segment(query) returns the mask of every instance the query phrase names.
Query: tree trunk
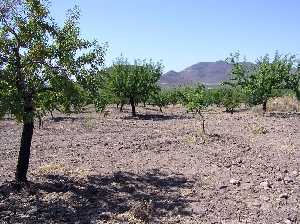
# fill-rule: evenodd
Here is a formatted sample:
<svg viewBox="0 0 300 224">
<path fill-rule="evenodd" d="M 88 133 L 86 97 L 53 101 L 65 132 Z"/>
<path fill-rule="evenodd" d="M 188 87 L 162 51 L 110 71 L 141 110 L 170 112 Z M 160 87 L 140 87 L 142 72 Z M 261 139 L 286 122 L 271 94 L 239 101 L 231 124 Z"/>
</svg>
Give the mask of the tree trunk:
<svg viewBox="0 0 300 224">
<path fill-rule="evenodd" d="M 234 114 L 233 113 L 233 108 L 226 108 L 226 113 Z"/>
<path fill-rule="evenodd" d="M 202 120 L 202 128 L 203 134 L 206 134 L 205 129 L 205 121 L 203 117 Z"/>
<path fill-rule="evenodd" d="M 23 112 L 23 129 L 22 134 L 19 154 L 17 166 L 15 176 L 15 180 L 18 182 L 27 182 L 27 173 L 29 164 L 31 144 L 34 126 L 34 122 L 33 115 L 34 117 L 33 96 L 33 90 L 28 87 L 26 83 L 24 74 L 22 72 L 21 58 L 20 51 L 20 46 L 19 42 L 17 47 L 13 48 L 14 56 L 15 54 L 16 77 L 16 86 L 19 92 L 22 96 L 24 101 L 23 104 L 24 111 Z"/>
<path fill-rule="evenodd" d="M 19 154 L 18 161 L 15 178 L 16 178 L 16 181 L 21 182 L 26 182 L 27 180 L 27 173 L 29 164 L 30 154 L 31 143 L 32 139 L 34 126 L 32 120 L 31 122 L 27 122 L 23 124 L 23 130 L 22 134 L 21 143 Z"/>
<path fill-rule="evenodd" d="M 163 107 L 159 107 L 160 112 L 163 113 L 162 108 Z"/>
<path fill-rule="evenodd" d="M 199 115 L 202 121 L 202 127 L 201 125 L 202 131 L 202 133 L 205 135 L 206 134 L 205 129 L 205 119 L 201 112 L 198 112 Z"/>
<path fill-rule="evenodd" d="M 135 117 L 136 117 L 136 113 L 135 106 L 134 98 L 132 97 L 130 97 L 130 102 L 132 109 L 132 116 Z"/>
<path fill-rule="evenodd" d="M 51 119 L 54 120 L 54 118 L 52 110 L 50 110 Z"/>
<path fill-rule="evenodd" d="M 295 89 L 295 94 L 298 101 L 300 101 L 300 91 L 297 87 L 297 89 Z"/>
<path fill-rule="evenodd" d="M 39 129 L 41 129 L 42 126 L 43 128 L 43 124 L 42 117 L 40 116 L 38 116 Z"/>
<path fill-rule="evenodd" d="M 124 104 L 123 101 L 120 105 L 120 112 L 123 112 L 123 108 Z"/>
<path fill-rule="evenodd" d="M 27 93 L 24 98 L 24 106 L 23 125 L 23 129 L 22 133 L 20 149 L 19 154 L 15 178 L 17 182 L 26 182 L 27 180 L 27 173 L 29 165 L 30 153 L 31 144 L 32 140 L 34 126 L 33 111 L 33 100 L 32 95 L 31 93 Z"/>
<path fill-rule="evenodd" d="M 264 101 L 263 104 L 263 113 L 266 113 L 267 109 L 267 101 Z"/>
</svg>

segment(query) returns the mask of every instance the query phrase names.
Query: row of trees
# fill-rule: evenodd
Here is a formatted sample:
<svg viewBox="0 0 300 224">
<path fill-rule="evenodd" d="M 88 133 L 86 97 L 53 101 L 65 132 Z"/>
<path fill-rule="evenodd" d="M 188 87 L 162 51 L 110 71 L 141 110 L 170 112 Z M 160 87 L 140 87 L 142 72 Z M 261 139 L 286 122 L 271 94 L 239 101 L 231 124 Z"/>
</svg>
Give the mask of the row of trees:
<svg viewBox="0 0 300 224">
<path fill-rule="evenodd" d="M 251 106 L 262 104 L 263 111 L 266 112 L 268 99 L 272 97 L 281 96 L 287 93 L 293 93 L 300 101 L 300 67 L 296 59 L 295 55 L 280 55 L 277 51 L 272 59 L 267 55 L 258 59 L 255 64 L 240 60 L 239 53 L 232 54 L 227 60 L 233 67 L 231 73 L 231 79 L 212 89 L 208 89 L 201 85 L 194 87 L 183 87 L 175 89 L 160 89 L 157 83 L 159 79 L 162 69 L 162 65 L 158 63 L 157 64 L 144 62 L 139 64 L 137 62 L 133 65 L 129 65 L 126 59 L 120 58 L 112 67 L 107 79 L 105 92 L 110 93 L 106 103 L 113 103 L 112 99 L 117 100 L 117 104 L 123 104 L 127 102 L 131 103 L 133 116 L 135 116 L 135 105 L 140 102 L 144 104 L 151 104 L 159 107 L 161 112 L 163 107 L 172 104 L 181 104 L 187 107 L 188 110 L 193 111 L 200 114 L 200 111 L 210 105 L 224 106 L 227 112 L 233 112 L 235 108 L 242 104 Z"/>
<path fill-rule="evenodd" d="M 30 151 L 35 119 L 49 113 L 53 116 L 52 112 L 56 110 L 66 113 L 80 111 L 86 104 L 94 104 L 98 111 L 102 111 L 106 105 L 112 102 L 124 103 L 128 100 L 132 107 L 132 114 L 136 117 L 135 106 L 139 100 L 146 100 L 149 95 L 153 94 L 159 90 L 157 83 L 162 72 L 162 64 L 138 59 L 132 66 L 125 58 L 118 58 L 112 67 L 104 69 L 104 58 L 107 46 L 106 44 L 100 44 L 96 41 L 88 41 L 80 37 L 79 20 L 79 11 L 76 7 L 68 12 L 68 17 L 62 26 L 56 24 L 50 14 L 47 0 L 1 0 L 0 5 L 0 118 L 10 113 L 18 121 L 23 123 L 23 128 L 15 178 L 19 182 L 26 182 L 30 155 Z"/>
<path fill-rule="evenodd" d="M 0 4 L 0 117 L 10 114 L 23 124 L 23 128 L 16 172 L 16 181 L 26 181 L 35 119 L 57 110 L 64 113 L 77 112 L 89 104 L 95 105 L 97 111 L 102 111 L 109 104 L 115 103 L 122 106 L 126 103 L 130 103 L 132 110 L 132 115 L 136 116 L 135 106 L 139 103 L 157 105 L 161 110 L 165 106 L 171 104 L 182 104 L 202 117 L 202 110 L 211 105 L 223 105 L 229 113 L 241 103 L 253 105 L 262 104 L 265 111 L 267 101 L 270 97 L 278 95 L 282 90 L 290 89 L 300 98 L 299 86 L 300 74 L 300 69 L 296 67 L 296 56 L 282 56 L 277 53 L 272 61 L 268 56 L 259 59 L 256 64 L 241 62 L 238 54 L 233 54 L 227 61 L 233 65 L 232 80 L 215 89 L 208 89 L 201 85 L 194 87 L 186 87 L 175 89 L 161 90 L 158 84 L 163 68 L 162 64 L 144 60 L 136 60 L 132 65 L 123 57 L 117 58 L 111 67 L 104 68 L 104 59 L 107 46 L 96 41 L 89 41 L 81 38 L 78 24 L 79 18 L 79 8 L 69 10 L 67 19 L 62 26 L 57 25 L 50 15 L 46 0 L 3 0 Z"/>
</svg>

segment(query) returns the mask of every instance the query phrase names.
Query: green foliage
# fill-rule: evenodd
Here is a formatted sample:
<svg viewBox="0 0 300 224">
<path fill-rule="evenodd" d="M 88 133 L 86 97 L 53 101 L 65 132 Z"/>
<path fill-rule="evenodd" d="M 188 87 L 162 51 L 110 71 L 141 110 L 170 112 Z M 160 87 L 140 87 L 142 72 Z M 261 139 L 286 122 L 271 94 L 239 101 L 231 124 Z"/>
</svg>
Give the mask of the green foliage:
<svg viewBox="0 0 300 224">
<path fill-rule="evenodd" d="M 176 105 L 177 104 L 187 104 L 188 100 L 187 97 L 189 92 L 194 88 L 191 87 L 186 86 L 182 87 L 178 87 L 173 89 L 169 89 L 168 91 L 169 93 L 169 100 L 170 104 Z"/>
<path fill-rule="evenodd" d="M 221 88 L 214 88 L 210 89 L 207 89 L 206 92 L 206 96 L 208 105 L 214 105 L 218 106 L 221 105 L 221 104 L 223 97 L 222 93 Z"/>
<path fill-rule="evenodd" d="M 110 69 L 108 77 L 106 81 L 106 91 L 110 93 L 116 98 L 120 100 L 128 99 L 131 103 L 133 107 L 140 100 L 148 97 L 159 89 L 158 82 L 162 72 L 162 63 L 155 63 L 151 61 L 147 62 L 146 60 L 136 60 L 133 65 L 128 63 L 127 59 L 121 57 L 118 58 Z"/>
<path fill-rule="evenodd" d="M 15 103 L 17 99 L 19 99 L 21 98 L 17 95 L 19 94 L 16 88 L 14 88 L 14 86 L 9 85 L 9 83 L 3 80 L 0 80 L 0 118 L 4 117 L 6 113 L 10 114 L 14 114 L 17 120 L 17 121 L 21 121 L 22 117 L 20 112 L 22 111 L 21 102 L 17 103 Z"/>
<path fill-rule="evenodd" d="M 60 101 L 62 109 L 60 110 L 64 113 L 70 113 L 74 112 L 76 113 L 81 112 L 82 109 L 85 105 L 86 107 L 87 97 L 87 93 L 81 86 L 76 83 L 74 83 L 63 91 L 63 96 Z"/>
<path fill-rule="evenodd" d="M 15 115 L 16 119 L 23 122 L 23 129 L 17 168 L 16 173 L 16 181 L 27 181 L 27 173 L 30 156 L 30 150 L 33 132 L 35 115 L 40 118 L 47 111 L 51 111 L 59 106 L 63 108 L 63 112 L 68 113 L 72 110 L 78 111 L 85 105 L 86 101 L 87 92 L 84 88 L 91 86 L 93 76 L 97 75 L 103 64 L 104 55 L 106 48 L 101 46 L 95 41 L 91 42 L 80 38 L 80 31 L 78 26 L 79 12 L 78 8 L 69 11 L 68 17 L 62 27 L 55 24 L 49 13 L 47 6 L 47 1 L 39 0 L 3 0 L 0 4 L 0 107 L 0 116 L 4 116 L 7 112 Z"/>
<path fill-rule="evenodd" d="M 24 114 L 25 98 L 34 100 L 32 104 L 41 109 L 45 112 L 62 107 L 64 112 L 69 112 L 72 110 L 79 110 L 85 103 L 83 102 L 87 95 L 86 90 L 93 92 L 86 87 L 91 87 L 98 70 L 103 64 L 106 46 L 101 46 L 95 41 L 90 42 L 79 37 L 80 32 L 78 26 L 79 12 L 78 8 L 69 11 L 67 19 L 62 27 L 55 24 L 50 16 L 47 6 L 47 1 L 25 0 L 15 1 L 11 0 L 7 0 L 1 3 L 0 42 L 0 76 L 1 86 L 0 93 L 1 115 L 8 113 L 14 114 L 16 118 L 20 118 Z M 13 5 L 14 10 L 8 6 Z"/>
<path fill-rule="evenodd" d="M 187 111 L 193 112 L 197 114 L 201 117 L 202 121 L 202 125 L 201 130 L 204 135 L 205 133 L 205 119 L 202 113 L 202 109 L 203 110 L 210 105 L 211 101 L 207 90 L 206 90 L 204 85 L 199 85 L 196 87 L 188 87 L 183 89 L 183 105 L 189 110 Z"/>
<path fill-rule="evenodd" d="M 38 99 L 36 105 L 40 113 L 39 115 L 42 116 L 48 113 L 49 111 L 52 115 L 53 111 L 58 110 L 60 105 L 60 101 L 63 97 L 63 95 L 59 92 L 52 91 L 48 91 L 46 92 L 42 92 L 38 93 Z"/>
<path fill-rule="evenodd" d="M 295 94 L 296 97 L 299 102 L 300 100 L 300 64 L 298 64 L 297 69 L 295 72 L 291 72 L 288 76 L 285 77 L 284 84 L 284 88 L 290 90 L 292 90 Z"/>
<path fill-rule="evenodd" d="M 158 89 L 157 83 L 159 79 L 162 72 L 162 65 L 159 63 L 153 63 L 152 61 L 148 62 L 144 60 L 136 60 L 134 65 L 130 65 L 126 59 L 122 58 L 118 58 L 111 69 L 111 73 L 109 82 L 110 88 L 115 95 L 121 98 L 129 98 L 133 97 L 136 98 L 146 96 Z"/>
<path fill-rule="evenodd" d="M 184 93 L 185 97 L 184 100 L 184 104 L 187 108 L 188 110 L 196 113 L 201 114 L 201 110 L 205 109 L 210 103 L 207 92 L 204 86 L 205 85 L 198 85 L 197 87 L 193 88 L 186 88 L 185 90 L 186 92 Z"/>
<path fill-rule="evenodd" d="M 248 77 L 255 67 L 254 65 L 247 64 L 246 59 L 245 59 L 242 61 L 241 61 L 239 52 L 235 52 L 237 53 L 231 53 L 229 57 L 226 60 L 226 62 L 232 65 L 233 67 L 232 66 L 230 81 L 228 82 L 224 82 L 224 84 L 239 86 L 245 86 L 247 82 Z"/>
<path fill-rule="evenodd" d="M 96 111 L 97 112 L 104 112 L 105 109 L 108 104 L 115 103 L 119 103 L 119 100 L 108 91 L 107 90 L 103 88 L 104 89 L 100 89 L 97 94 L 93 96 L 93 100 Z"/>
<path fill-rule="evenodd" d="M 221 96 L 221 100 L 220 104 L 226 108 L 226 112 L 230 112 L 231 113 L 233 112 L 235 108 L 239 107 L 239 105 L 243 102 L 243 98 L 244 96 L 242 92 L 242 89 L 238 87 L 227 86 L 223 86 L 219 91 Z"/>
<path fill-rule="evenodd" d="M 150 104 L 157 106 L 160 108 L 160 112 L 162 112 L 162 108 L 168 106 L 170 102 L 170 92 L 166 90 L 161 90 L 159 91 L 158 91 L 154 94 L 151 95 L 149 101 Z"/>
<path fill-rule="evenodd" d="M 169 96 L 169 104 L 172 104 L 173 106 L 180 103 L 181 102 L 180 97 L 180 95 L 178 89 L 170 89 L 168 90 Z"/>
<path fill-rule="evenodd" d="M 193 88 L 189 86 L 182 86 L 184 87 L 179 87 L 173 90 L 173 94 L 172 94 L 174 98 L 173 101 L 183 105 L 187 105 L 189 101 L 190 92 L 194 89 Z"/>
<path fill-rule="evenodd" d="M 283 56 L 276 53 L 273 59 L 272 59 L 267 55 L 259 59 L 258 60 L 256 65 L 250 70 L 245 69 L 245 67 L 239 60 L 239 54 L 233 55 L 228 61 L 233 64 L 232 77 L 230 84 L 234 86 L 240 86 L 246 94 L 247 98 L 247 102 L 251 105 L 255 105 L 262 104 L 266 105 L 267 100 L 272 97 L 276 96 L 279 90 L 286 88 L 293 88 L 291 84 L 293 82 L 297 83 L 298 82 L 297 78 L 298 76 L 294 74 L 293 69 L 295 65 L 296 60 L 294 55 L 287 55 Z M 296 86 L 297 84 L 292 85 Z"/>
<path fill-rule="evenodd" d="M 292 67 L 294 63 L 294 56 L 287 56 L 281 57 L 280 55 L 276 54 L 273 61 L 270 61 L 270 57 L 266 56 L 258 60 L 258 67 L 251 75 L 245 88 L 247 93 L 249 94 L 249 103 L 255 105 L 260 104 L 266 102 L 269 98 L 274 96 L 274 90 L 277 90 L 283 88 L 283 83 L 285 79 L 289 76 L 292 70 Z"/>
</svg>

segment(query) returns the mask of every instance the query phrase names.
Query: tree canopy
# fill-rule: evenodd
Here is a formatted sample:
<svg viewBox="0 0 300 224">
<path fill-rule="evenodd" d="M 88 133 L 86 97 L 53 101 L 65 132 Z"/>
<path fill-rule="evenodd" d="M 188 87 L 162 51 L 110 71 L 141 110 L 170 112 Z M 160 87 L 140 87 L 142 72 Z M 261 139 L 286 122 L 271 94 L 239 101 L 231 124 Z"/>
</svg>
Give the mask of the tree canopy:
<svg viewBox="0 0 300 224">
<path fill-rule="evenodd" d="M 20 121 L 24 124 L 17 170 L 16 175 L 16 179 L 21 181 L 26 180 L 26 173 L 28 168 L 31 140 L 33 132 L 33 123 L 36 112 L 36 107 L 45 102 L 45 98 L 51 97 L 51 105 L 55 104 L 64 104 L 69 108 L 74 101 L 74 93 L 80 91 L 80 87 L 76 85 L 81 83 L 97 73 L 104 61 L 105 50 L 105 46 L 100 45 L 95 41 L 88 41 L 80 37 L 80 31 L 78 26 L 79 16 L 79 9 L 75 8 L 69 11 L 67 19 L 61 27 L 57 25 L 51 17 L 48 8 L 47 1 L 39 0 L 3 0 L 0 6 L 0 94 L 1 116 L 7 113 L 11 113 Z M 48 104 L 50 100 L 46 100 Z"/>
<path fill-rule="evenodd" d="M 283 89 L 291 89 L 295 91 L 299 90 L 299 68 L 296 72 L 296 59 L 294 55 L 280 55 L 277 51 L 273 59 L 269 55 L 265 55 L 265 56 L 258 59 L 256 64 L 249 69 L 244 64 L 239 61 L 239 54 L 232 54 L 228 61 L 233 64 L 233 68 L 231 73 L 232 77 L 230 84 L 236 86 L 240 86 L 245 93 L 247 100 L 249 104 L 254 105 L 263 104 L 263 109 L 265 113 L 267 102 L 270 97 L 276 96 L 276 91 Z"/>
<path fill-rule="evenodd" d="M 107 89 L 116 97 L 120 99 L 128 99 L 132 107 L 132 115 L 136 117 L 135 105 L 139 100 L 149 96 L 152 93 L 159 90 L 158 81 L 162 73 L 162 67 L 161 63 L 155 63 L 151 61 L 141 60 L 135 60 L 134 64 L 129 64 L 128 60 L 124 57 L 120 57 L 115 61 L 113 65 L 110 69 L 109 76 L 107 80 Z"/>
</svg>

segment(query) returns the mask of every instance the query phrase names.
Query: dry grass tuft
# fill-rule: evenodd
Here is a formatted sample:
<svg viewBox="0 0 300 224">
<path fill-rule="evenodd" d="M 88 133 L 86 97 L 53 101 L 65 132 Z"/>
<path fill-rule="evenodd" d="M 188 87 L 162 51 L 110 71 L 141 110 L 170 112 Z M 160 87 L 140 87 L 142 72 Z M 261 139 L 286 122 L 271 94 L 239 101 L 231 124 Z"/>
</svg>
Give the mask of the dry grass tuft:
<svg viewBox="0 0 300 224">
<path fill-rule="evenodd" d="M 45 165 L 44 165 L 38 168 L 37 173 L 41 175 L 45 175 L 59 173 L 65 173 L 66 169 L 64 165 L 60 164 L 47 164 Z"/>
<path fill-rule="evenodd" d="M 153 216 L 153 206 L 151 202 L 143 201 L 139 202 L 135 202 L 137 203 L 133 204 L 130 210 L 124 213 L 116 215 L 113 217 L 114 218 L 107 223 L 119 223 L 138 224 L 145 224 L 150 222 Z"/>
<path fill-rule="evenodd" d="M 51 175 L 56 174 L 65 175 L 70 177 L 82 179 L 87 177 L 89 175 L 90 171 L 91 170 L 81 169 L 80 168 L 72 169 L 68 168 L 62 164 L 47 164 L 38 168 L 38 169 L 36 172 L 37 175 Z"/>
<path fill-rule="evenodd" d="M 270 112 L 299 112 L 300 110 L 300 104 L 296 98 L 297 97 L 287 96 L 282 96 L 284 97 L 279 97 L 271 99 L 268 103 L 267 107 Z"/>
<path fill-rule="evenodd" d="M 264 127 L 257 124 L 255 125 L 254 126 L 252 132 L 255 134 L 260 135 L 269 133 L 268 132 L 268 130 Z"/>
</svg>

